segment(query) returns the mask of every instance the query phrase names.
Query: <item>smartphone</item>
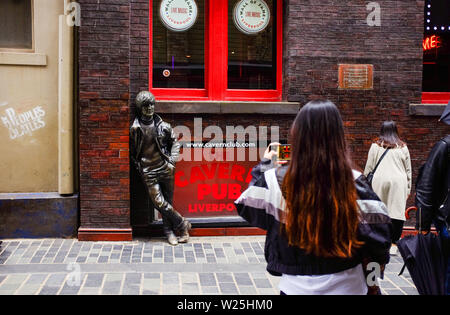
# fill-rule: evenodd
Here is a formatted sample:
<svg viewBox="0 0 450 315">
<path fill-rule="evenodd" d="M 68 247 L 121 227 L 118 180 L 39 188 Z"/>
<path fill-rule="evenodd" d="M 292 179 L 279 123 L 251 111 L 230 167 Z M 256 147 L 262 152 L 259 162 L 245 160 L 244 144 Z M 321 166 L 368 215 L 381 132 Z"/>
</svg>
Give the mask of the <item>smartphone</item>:
<svg viewBox="0 0 450 315">
<path fill-rule="evenodd" d="M 283 145 L 279 145 L 277 150 L 278 156 L 277 160 L 280 161 L 290 161 L 291 159 L 291 145 L 289 144 L 281 144 Z"/>
</svg>

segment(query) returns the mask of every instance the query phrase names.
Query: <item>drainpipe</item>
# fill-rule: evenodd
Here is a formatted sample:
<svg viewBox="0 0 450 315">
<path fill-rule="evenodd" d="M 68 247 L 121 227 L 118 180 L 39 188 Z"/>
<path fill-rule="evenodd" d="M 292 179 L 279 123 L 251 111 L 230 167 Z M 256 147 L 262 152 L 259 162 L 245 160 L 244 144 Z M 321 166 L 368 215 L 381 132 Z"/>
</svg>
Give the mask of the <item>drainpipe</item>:
<svg viewBox="0 0 450 315">
<path fill-rule="evenodd" d="M 59 47 L 58 70 L 58 191 L 60 195 L 70 195 L 74 193 L 74 144 L 73 101 L 73 28 L 66 23 L 66 15 L 59 15 Z M 64 13 L 66 13 L 65 9 L 71 0 L 64 0 Z"/>
</svg>

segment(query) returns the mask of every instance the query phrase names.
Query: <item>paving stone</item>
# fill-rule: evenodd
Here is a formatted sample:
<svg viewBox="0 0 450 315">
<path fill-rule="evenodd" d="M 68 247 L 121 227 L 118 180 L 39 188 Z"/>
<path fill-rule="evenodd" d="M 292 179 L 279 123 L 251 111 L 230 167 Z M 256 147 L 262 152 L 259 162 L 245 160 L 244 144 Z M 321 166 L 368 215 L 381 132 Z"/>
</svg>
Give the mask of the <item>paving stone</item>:
<svg viewBox="0 0 450 315">
<path fill-rule="evenodd" d="M 240 294 L 243 295 L 257 295 L 258 293 L 256 289 L 252 286 L 239 286 L 238 289 Z"/>
<path fill-rule="evenodd" d="M 400 291 L 401 290 L 407 294 L 408 295 L 419 295 L 419 294 L 416 288 L 414 287 L 400 287 Z"/>
<path fill-rule="evenodd" d="M 280 293 L 277 287 L 275 290 L 275 288 L 269 289 L 271 288 L 257 288 L 258 293 L 261 295 L 279 295 Z"/>
<path fill-rule="evenodd" d="M 142 285 L 142 289 L 152 291 L 159 292 L 161 288 L 161 283 L 160 279 L 144 279 Z"/>
<path fill-rule="evenodd" d="M 0 248 L 0 294 L 84 295 L 89 294 L 136 295 L 175 294 L 198 295 L 219 295 L 223 294 L 238 295 L 278 295 L 279 277 L 274 277 L 267 273 L 264 255 L 265 238 L 261 236 L 250 237 L 192 237 L 190 242 L 173 247 L 167 244 L 164 238 L 146 239 L 120 243 L 104 242 L 93 243 L 74 240 L 51 239 L 35 240 L 5 240 Z M 407 270 L 402 278 L 397 275 L 403 264 L 402 258 L 393 256 L 390 263 L 386 268 L 385 279 L 380 281 L 383 294 L 404 295 L 418 295 Z M 75 279 L 77 270 L 82 273 Z"/>
<path fill-rule="evenodd" d="M 215 294 L 213 295 L 219 294 L 219 288 L 215 286 L 210 286 L 208 287 L 203 287 L 201 288 L 202 294 L 209 295 Z"/>
<path fill-rule="evenodd" d="M 180 290 L 181 292 L 180 286 L 170 284 L 172 285 L 163 285 L 161 289 L 161 293 L 164 295 L 179 295 L 181 294 Z"/>
<path fill-rule="evenodd" d="M 45 286 L 55 286 L 59 287 L 64 281 L 66 277 L 66 274 L 51 274 L 47 279 L 46 283 L 45 281 Z"/>
<path fill-rule="evenodd" d="M 163 285 L 170 284 L 177 284 L 179 281 L 179 277 L 178 273 L 163 273 L 162 276 L 163 282 L 162 280 Z"/>
<path fill-rule="evenodd" d="M 236 285 L 233 283 L 219 283 L 219 287 L 222 293 L 227 295 L 230 294 L 238 294 L 238 291 Z"/>
<path fill-rule="evenodd" d="M 199 281 L 199 279 L 197 273 L 181 273 L 179 274 L 181 281 L 181 283 L 198 283 Z"/>
<path fill-rule="evenodd" d="M 387 280 L 379 280 L 380 287 L 382 287 L 386 289 L 389 289 L 396 288 L 396 287 L 391 281 Z"/>
<path fill-rule="evenodd" d="M 76 260 L 77 263 L 85 263 L 87 259 L 87 257 L 85 256 L 79 256 Z"/>
<path fill-rule="evenodd" d="M 40 290 L 38 294 L 41 295 L 56 295 L 58 292 L 60 288 L 58 287 L 49 287 L 45 286 Z"/>
<path fill-rule="evenodd" d="M 63 287 L 59 293 L 61 295 L 77 295 L 80 290 L 80 286 L 72 285 L 68 285 L 70 284 L 65 283 Z"/>
<path fill-rule="evenodd" d="M 384 291 L 385 291 L 387 295 L 405 295 L 405 293 L 399 289 L 384 289 Z"/>
<path fill-rule="evenodd" d="M 253 285 L 253 283 L 249 275 L 250 274 L 244 273 L 234 273 L 235 280 L 238 285 Z"/>
<path fill-rule="evenodd" d="M 232 273 L 216 273 L 216 275 L 218 282 L 222 283 L 223 282 L 234 282 L 234 280 L 231 274 Z"/>
<path fill-rule="evenodd" d="M 390 274 L 386 274 L 385 277 L 387 278 L 397 286 L 400 287 L 406 287 L 410 286 L 410 283 L 404 278 L 400 276 L 395 276 Z"/>
<path fill-rule="evenodd" d="M 14 294 L 14 292 L 20 288 L 21 284 L 19 283 L 5 283 L 0 286 L 0 291 L 10 292 L 10 294 Z"/>
<path fill-rule="evenodd" d="M 85 282 L 84 287 L 101 287 L 104 278 L 104 274 L 88 274 Z"/>
<path fill-rule="evenodd" d="M 198 283 L 183 283 L 182 286 L 182 290 L 181 294 L 186 295 L 198 295 L 200 292 L 200 288 Z"/>
<path fill-rule="evenodd" d="M 160 294 L 159 290 L 155 291 L 151 290 L 143 290 L 142 295 L 158 295 Z"/>
<path fill-rule="evenodd" d="M 112 295 L 116 295 L 120 294 L 121 287 L 122 285 L 122 281 L 118 280 L 120 281 L 111 281 L 105 282 L 105 283 L 102 289 L 102 294 Z"/>
<path fill-rule="evenodd" d="M 201 273 L 199 274 L 200 284 L 203 286 L 216 286 L 217 284 L 215 277 L 213 273 Z"/>
<path fill-rule="evenodd" d="M 38 285 L 44 284 L 48 276 L 47 274 L 33 274 L 27 279 L 28 280 L 24 283 L 30 285 L 36 284 L 40 284 Z"/>
<path fill-rule="evenodd" d="M 158 273 L 144 273 L 144 279 L 160 279 L 161 275 Z"/>
<path fill-rule="evenodd" d="M 11 274 L 13 275 L 9 275 L 6 279 L 2 284 L 20 284 L 24 282 L 29 276 L 24 274 L 18 274 L 20 275 L 15 274 Z"/>
<path fill-rule="evenodd" d="M 255 286 L 258 288 L 272 288 L 272 285 L 269 280 L 265 279 L 254 279 Z"/>
<path fill-rule="evenodd" d="M 99 295 L 100 293 L 100 288 L 92 288 L 88 287 L 90 288 L 82 288 L 78 293 L 78 295 Z"/>
</svg>

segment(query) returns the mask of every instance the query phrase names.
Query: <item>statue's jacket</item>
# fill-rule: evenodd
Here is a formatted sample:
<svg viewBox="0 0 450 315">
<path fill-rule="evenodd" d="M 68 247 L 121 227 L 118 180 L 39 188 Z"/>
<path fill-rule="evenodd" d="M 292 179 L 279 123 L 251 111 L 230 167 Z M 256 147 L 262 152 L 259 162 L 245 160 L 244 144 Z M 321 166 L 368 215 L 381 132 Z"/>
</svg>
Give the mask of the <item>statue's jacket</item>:
<svg viewBox="0 0 450 315">
<path fill-rule="evenodd" d="M 166 161 L 174 166 L 179 156 L 180 147 L 180 143 L 178 142 L 173 129 L 169 123 L 163 121 L 160 116 L 155 114 L 154 117 L 155 128 L 153 130 L 155 139 L 156 139 L 158 150 Z M 137 116 L 130 129 L 130 138 L 132 142 L 131 149 L 131 157 L 138 168 L 140 170 L 139 162 L 141 158 L 142 148 L 144 141 L 143 135 L 144 135 L 143 129 Z"/>
</svg>

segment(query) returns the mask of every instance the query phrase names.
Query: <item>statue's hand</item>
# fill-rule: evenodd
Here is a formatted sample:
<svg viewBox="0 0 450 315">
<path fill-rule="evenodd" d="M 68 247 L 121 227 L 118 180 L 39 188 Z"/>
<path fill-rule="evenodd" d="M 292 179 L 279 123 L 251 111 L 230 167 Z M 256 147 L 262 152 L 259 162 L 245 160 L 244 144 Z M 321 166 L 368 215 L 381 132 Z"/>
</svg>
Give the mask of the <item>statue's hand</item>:
<svg viewBox="0 0 450 315">
<path fill-rule="evenodd" d="M 141 176 L 142 174 L 142 168 L 140 164 L 137 160 L 133 158 L 132 160 L 134 165 L 136 169 L 139 173 Z"/>
<path fill-rule="evenodd" d="M 168 165 L 169 169 L 170 169 L 172 174 L 174 174 L 175 170 L 175 166 L 171 163 L 169 161 Z"/>
<path fill-rule="evenodd" d="M 174 158 L 173 157 L 169 157 L 169 161 L 168 159 L 169 164 L 170 164 L 175 167 L 175 165 L 176 163 Z"/>
</svg>

